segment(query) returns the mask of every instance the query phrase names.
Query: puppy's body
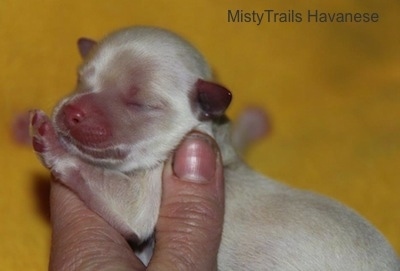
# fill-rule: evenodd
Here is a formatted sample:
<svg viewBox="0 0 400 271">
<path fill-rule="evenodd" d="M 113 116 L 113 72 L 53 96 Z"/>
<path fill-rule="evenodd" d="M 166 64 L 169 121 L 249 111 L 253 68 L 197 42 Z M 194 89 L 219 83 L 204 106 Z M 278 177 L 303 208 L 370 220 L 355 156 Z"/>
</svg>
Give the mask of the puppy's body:
<svg viewBox="0 0 400 271">
<path fill-rule="evenodd" d="M 230 139 L 231 134 L 228 122 L 222 121 L 224 112 L 230 101 L 230 93 L 224 88 L 212 82 L 210 70 L 200 54 L 190 45 L 172 33 L 159 29 L 144 27 L 136 27 L 114 33 L 97 45 L 93 41 L 82 39 L 79 44 L 80 52 L 86 59 L 81 68 L 76 92 L 59 103 L 51 122 L 40 110 L 34 113 L 32 121 L 34 147 L 47 167 L 66 185 L 76 192 L 89 207 L 98 213 L 128 239 L 139 243 L 151 237 L 158 215 L 161 193 L 161 174 L 164 162 L 186 134 L 192 130 L 199 130 L 214 137 L 221 149 L 225 168 L 226 190 L 226 210 L 223 237 L 219 254 L 219 270 L 399 270 L 399 260 L 386 240 L 367 222 L 350 210 L 331 200 L 306 192 L 294 189 L 261 176 L 247 167 L 236 154 Z"/>
<path fill-rule="evenodd" d="M 229 170 L 225 173 L 227 178 L 226 189 L 226 223 L 220 251 L 219 260 L 229 266 L 228 270 L 398 270 L 398 264 L 396 256 L 384 239 L 373 227 L 353 212 L 337 203 L 317 195 L 293 189 L 286 187 L 253 173 L 248 168 L 242 168 L 238 174 L 238 170 Z M 228 259 L 238 259 L 232 262 Z"/>
</svg>

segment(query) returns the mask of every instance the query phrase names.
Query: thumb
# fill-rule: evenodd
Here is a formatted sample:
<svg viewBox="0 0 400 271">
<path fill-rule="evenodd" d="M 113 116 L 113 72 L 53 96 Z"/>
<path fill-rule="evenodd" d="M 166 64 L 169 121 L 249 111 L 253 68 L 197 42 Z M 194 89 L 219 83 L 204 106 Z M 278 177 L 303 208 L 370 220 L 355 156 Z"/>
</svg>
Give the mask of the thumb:
<svg viewBox="0 0 400 271">
<path fill-rule="evenodd" d="M 148 270 L 217 270 L 217 254 L 221 239 L 224 210 L 224 189 L 221 159 L 217 146 L 213 139 L 198 132 L 188 135 L 175 152 L 174 158 L 165 165 L 163 176 L 163 192 L 159 218 L 156 227 L 156 242 L 154 254 Z"/>
</svg>

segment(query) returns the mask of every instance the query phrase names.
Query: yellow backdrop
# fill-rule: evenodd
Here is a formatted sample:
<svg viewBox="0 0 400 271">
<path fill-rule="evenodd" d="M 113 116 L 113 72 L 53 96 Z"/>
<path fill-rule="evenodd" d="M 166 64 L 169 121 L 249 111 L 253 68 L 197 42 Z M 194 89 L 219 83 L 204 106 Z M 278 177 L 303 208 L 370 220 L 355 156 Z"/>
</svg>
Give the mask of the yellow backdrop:
<svg viewBox="0 0 400 271">
<path fill-rule="evenodd" d="M 75 70 L 80 60 L 75 46 L 78 36 L 98 38 L 117 28 L 140 24 L 162 26 L 178 32 L 189 39 L 202 51 L 214 68 L 220 82 L 229 87 L 234 94 L 234 101 L 228 113 L 233 118 L 244 108 L 251 104 L 260 105 L 268 111 L 273 123 L 271 134 L 248 153 L 247 159 L 253 167 L 262 172 L 297 187 L 309 189 L 334 197 L 355 209 L 374 223 L 400 252 L 400 196 L 400 35 L 400 4 L 399 0 L 375 1 L 338 0 L 331 2 L 323 1 L 257 0 L 217 0 L 198 1 L 176 0 L 98 1 L 0 0 L 0 66 L 1 120 L 0 143 L 1 158 L 0 221 L 0 270 L 43 270 L 47 268 L 50 232 L 47 209 L 48 176 L 30 149 L 14 143 L 10 135 L 10 125 L 15 114 L 32 107 L 45 109 L 48 113 L 58 99 L 74 88 Z M 358 12 L 378 13 L 379 21 L 375 23 L 339 23 L 307 22 L 307 10 L 321 12 Z M 303 16 L 303 22 L 260 22 L 228 22 L 228 11 L 259 12 L 269 9 L 288 14 L 299 13 Z"/>
</svg>

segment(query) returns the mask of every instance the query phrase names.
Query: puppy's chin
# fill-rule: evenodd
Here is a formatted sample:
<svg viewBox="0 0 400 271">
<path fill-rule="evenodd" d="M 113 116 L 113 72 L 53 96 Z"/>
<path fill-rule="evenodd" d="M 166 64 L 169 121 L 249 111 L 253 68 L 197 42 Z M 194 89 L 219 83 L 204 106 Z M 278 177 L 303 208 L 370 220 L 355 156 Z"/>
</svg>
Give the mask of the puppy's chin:
<svg viewBox="0 0 400 271">
<path fill-rule="evenodd" d="M 128 157 L 129 151 L 120 147 L 114 145 L 105 147 L 99 147 L 89 146 L 82 143 L 69 136 L 60 134 L 60 140 L 63 146 L 69 151 L 89 162 L 95 164 L 107 166 L 108 168 L 112 168 L 117 166 Z"/>
</svg>

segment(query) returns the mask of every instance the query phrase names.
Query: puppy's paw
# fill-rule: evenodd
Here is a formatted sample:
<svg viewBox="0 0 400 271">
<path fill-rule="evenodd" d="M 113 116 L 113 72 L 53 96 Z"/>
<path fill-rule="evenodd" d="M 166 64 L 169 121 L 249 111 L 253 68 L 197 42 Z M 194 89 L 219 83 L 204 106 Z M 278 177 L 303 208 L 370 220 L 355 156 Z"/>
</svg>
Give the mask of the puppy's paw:
<svg viewBox="0 0 400 271">
<path fill-rule="evenodd" d="M 235 123 L 234 128 L 232 134 L 232 139 L 234 147 L 241 153 L 248 149 L 250 145 L 256 141 L 265 137 L 270 133 L 271 127 L 271 123 L 268 115 L 265 110 L 259 107 L 248 107 L 241 113 Z"/>
<path fill-rule="evenodd" d="M 268 116 L 265 110 L 259 107 L 253 107 L 249 107 L 245 109 L 239 117 L 237 121 L 239 126 L 241 125 L 241 129 L 245 134 L 244 136 L 249 142 L 261 139 L 267 135 L 271 128 L 271 124 Z"/>
<path fill-rule="evenodd" d="M 39 110 L 32 110 L 30 113 L 31 117 L 30 124 L 30 131 L 32 139 L 32 146 L 47 168 L 52 168 L 54 158 L 61 155 L 65 152 L 60 143 L 58 139 L 55 131 L 49 118 L 43 111 Z"/>
<path fill-rule="evenodd" d="M 47 117 L 43 111 L 38 110 L 34 110 L 30 112 L 31 116 L 31 121 L 30 119 L 31 127 L 30 131 L 32 138 L 32 144 L 35 151 L 39 153 L 43 153 L 49 149 L 48 142 L 49 140 L 45 137 L 48 137 L 51 126 L 49 118 Z"/>
<path fill-rule="evenodd" d="M 31 137 L 29 133 L 30 125 L 30 112 L 26 111 L 27 112 L 21 112 L 13 116 L 11 128 L 11 135 L 14 142 L 22 146 L 30 146 L 32 141 Z"/>
</svg>

